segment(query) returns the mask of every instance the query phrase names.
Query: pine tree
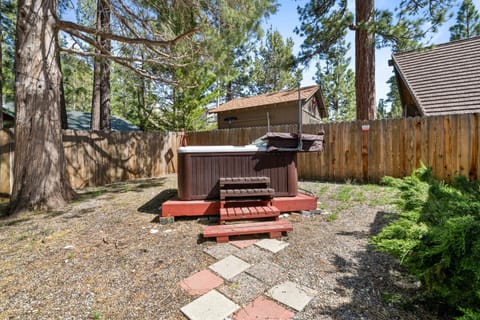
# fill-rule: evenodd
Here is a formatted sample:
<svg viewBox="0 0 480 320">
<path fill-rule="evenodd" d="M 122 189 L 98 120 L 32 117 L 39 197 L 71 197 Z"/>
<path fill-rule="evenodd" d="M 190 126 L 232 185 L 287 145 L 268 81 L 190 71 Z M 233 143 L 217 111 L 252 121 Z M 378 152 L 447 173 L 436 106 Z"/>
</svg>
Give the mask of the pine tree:
<svg viewBox="0 0 480 320">
<path fill-rule="evenodd" d="M 292 50 L 294 44 L 292 39 L 288 38 L 284 41 L 279 31 L 274 31 L 270 28 L 267 32 L 264 41 L 256 53 L 253 64 L 253 69 L 250 77 L 250 94 L 259 94 L 273 92 L 285 89 L 295 88 L 301 79 L 301 69 L 298 68 L 296 60 Z"/>
<path fill-rule="evenodd" d="M 426 34 L 436 31 L 439 25 L 445 21 L 448 10 L 455 0 L 402 0 L 394 12 L 387 10 L 374 10 L 374 0 L 356 0 L 355 11 L 356 22 L 353 21 L 353 13 L 348 10 L 348 0 L 310 0 L 305 6 L 298 8 L 301 24 L 296 30 L 299 35 L 306 37 L 302 46 L 301 58 L 306 63 L 321 54 L 327 52 L 329 48 L 340 40 L 348 29 L 355 31 L 356 91 L 356 99 L 357 119 L 372 119 L 375 115 L 375 86 L 374 82 L 375 62 L 374 51 L 375 47 L 390 46 L 394 49 L 398 47 L 415 47 Z"/>
<path fill-rule="evenodd" d="M 461 5 L 457 13 L 456 22 L 450 29 L 450 41 L 469 38 L 480 35 L 480 15 L 472 1 L 473 0 L 464 0 Z"/>
<path fill-rule="evenodd" d="M 336 44 L 330 47 L 326 53 L 321 55 L 321 60 L 317 63 L 316 82 L 320 84 L 325 101 L 329 110 L 330 120 L 337 121 L 347 121 L 355 119 L 355 88 L 354 86 L 355 80 L 353 71 L 349 68 L 350 58 L 346 55 L 351 45 L 346 43 L 344 38 Z"/>
<path fill-rule="evenodd" d="M 390 112 L 384 117 L 393 118 L 397 118 L 402 117 L 403 113 L 403 109 L 401 101 L 400 94 L 396 77 L 397 76 L 393 75 L 387 80 L 387 84 L 389 85 L 389 91 L 387 94 L 387 98 L 386 102 L 390 103 Z"/>
</svg>

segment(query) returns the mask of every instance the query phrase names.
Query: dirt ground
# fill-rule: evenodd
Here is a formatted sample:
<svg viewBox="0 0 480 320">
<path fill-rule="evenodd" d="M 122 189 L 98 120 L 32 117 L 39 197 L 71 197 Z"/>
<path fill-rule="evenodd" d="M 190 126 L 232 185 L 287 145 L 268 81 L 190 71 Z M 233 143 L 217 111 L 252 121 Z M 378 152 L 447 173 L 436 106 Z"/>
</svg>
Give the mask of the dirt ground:
<svg viewBox="0 0 480 320">
<path fill-rule="evenodd" d="M 80 191 L 78 199 L 62 212 L 31 212 L 11 217 L 0 218 L 0 319 L 185 319 L 179 309 L 194 300 L 178 286 L 179 281 L 198 271 L 206 268 L 216 260 L 202 251 L 216 245 L 214 241 L 201 239 L 202 227 L 209 222 L 202 218 L 178 219 L 173 223 L 159 224 L 158 219 L 161 203 L 175 194 L 176 175 L 161 178 L 127 182 Z M 287 271 L 286 278 L 316 290 L 318 294 L 301 313 L 296 314 L 295 319 L 437 319 L 412 299 L 418 285 L 405 275 L 394 260 L 383 254 L 373 251 L 367 241 L 394 213 L 394 192 L 389 188 L 373 185 L 336 184 L 313 182 L 300 182 L 301 188 L 318 196 L 322 214 L 307 215 L 294 212 L 287 217 L 295 229 L 283 238 L 290 245 L 271 259 Z"/>
</svg>

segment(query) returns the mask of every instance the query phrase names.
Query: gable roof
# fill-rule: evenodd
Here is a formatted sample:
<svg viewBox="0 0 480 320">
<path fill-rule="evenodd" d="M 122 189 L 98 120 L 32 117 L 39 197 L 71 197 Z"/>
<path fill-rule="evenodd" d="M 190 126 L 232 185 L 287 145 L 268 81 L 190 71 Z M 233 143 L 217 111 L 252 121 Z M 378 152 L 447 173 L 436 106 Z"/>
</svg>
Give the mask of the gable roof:
<svg viewBox="0 0 480 320">
<path fill-rule="evenodd" d="M 421 115 L 425 116 L 480 112 L 480 37 L 450 42 L 419 51 L 411 51 L 392 55 L 393 65 L 397 73 L 399 80 L 405 84 Z"/>
<path fill-rule="evenodd" d="M 255 96 L 234 99 L 210 111 L 210 113 L 217 113 L 227 111 L 273 105 L 283 103 L 298 101 L 298 89 L 293 89 L 289 90 L 284 90 L 272 93 L 263 94 Z M 307 101 L 317 94 L 317 100 L 319 100 L 320 113 L 323 117 L 326 113 L 323 99 L 319 85 L 314 85 L 300 88 L 300 97 L 303 102 Z"/>
<path fill-rule="evenodd" d="M 83 130 L 90 131 L 91 116 L 91 112 L 67 111 L 68 128 L 72 130 Z M 140 130 L 138 127 L 121 118 L 114 116 L 110 116 L 111 126 L 111 131 L 136 131 Z"/>
<path fill-rule="evenodd" d="M 67 111 L 67 115 L 68 129 L 75 130 L 83 130 L 88 131 L 90 130 L 91 114 L 90 112 L 71 111 Z M 111 131 L 139 131 L 140 129 L 136 126 L 121 118 L 115 116 L 111 116 Z M 5 114 L 11 116 L 13 119 L 15 116 L 13 103 L 6 103 L 2 109 Z"/>
</svg>

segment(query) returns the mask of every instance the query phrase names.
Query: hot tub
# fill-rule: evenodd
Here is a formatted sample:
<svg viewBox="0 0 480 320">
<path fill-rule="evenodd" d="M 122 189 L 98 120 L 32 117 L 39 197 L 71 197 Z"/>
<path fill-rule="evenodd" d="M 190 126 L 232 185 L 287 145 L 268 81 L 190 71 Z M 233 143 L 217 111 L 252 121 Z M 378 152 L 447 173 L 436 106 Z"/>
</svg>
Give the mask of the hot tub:
<svg viewBox="0 0 480 320">
<path fill-rule="evenodd" d="M 289 152 L 281 151 L 267 152 L 266 147 L 253 145 L 245 146 L 197 146 L 179 147 L 178 152 L 178 195 L 180 200 L 208 200 L 219 199 L 219 177 L 246 177 L 265 176 L 270 178 L 270 187 L 274 189 L 276 197 L 297 196 L 297 179 L 296 152 Z"/>
</svg>

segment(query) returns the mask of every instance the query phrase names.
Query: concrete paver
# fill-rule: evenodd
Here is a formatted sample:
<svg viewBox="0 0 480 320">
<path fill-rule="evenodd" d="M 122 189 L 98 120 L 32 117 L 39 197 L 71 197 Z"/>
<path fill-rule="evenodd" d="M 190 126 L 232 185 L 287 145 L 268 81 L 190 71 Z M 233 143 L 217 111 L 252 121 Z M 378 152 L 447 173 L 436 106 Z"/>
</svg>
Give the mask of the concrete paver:
<svg viewBox="0 0 480 320">
<path fill-rule="evenodd" d="M 217 288 L 217 290 L 240 305 L 244 305 L 250 302 L 271 287 L 255 278 L 245 273 L 241 273 L 230 280 L 223 285 Z"/>
<path fill-rule="evenodd" d="M 239 253 L 240 249 L 231 245 L 227 243 L 222 243 L 224 244 L 217 244 L 206 248 L 202 251 L 204 252 L 216 259 L 219 260 L 231 255 L 238 253 Z"/>
<path fill-rule="evenodd" d="M 251 265 L 248 263 L 234 256 L 229 256 L 209 266 L 209 268 L 218 274 L 222 277 L 228 280 L 232 279 L 234 277 L 244 271 L 248 269 Z"/>
<path fill-rule="evenodd" d="M 264 239 L 254 244 L 255 245 L 267 250 L 272 251 L 270 252 L 276 253 L 282 250 L 288 246 L 289 244 L 286 242 L 281 241 L 274 239 Z"/>
<path fill-rule="evenodd" d="M 283 281 L 286 275 L 285 269 L 278 265 L 268 260 L 264 260 L 255 264 L 246 271 L 246 273 L 271 286 Z"/>
<path fill-rule="evenodd" d="M 316 291 L 314 290 L 289 281 L 287 281 L 274 287 L 267 292 L 267 295 L 276 300 L 286 305 L 295 310 L 299 311 L 303 310 L 306 305 L 312 300 L 316 293 Z"/>
<path fill-rule="evenodd" d="M 234 320 L 253 320 L 266 319 L 285 320 L 289 320 L 294 317 L 294 313 L 288 310 L 274 302 L 268 299 L 263 296 L 259 296 L 258 298 L 248 304 L 234 315 Z"/>
<path fill-rule="evenodd" d="M 249 246 L 254 244 L 260 240 L 256 239 L 249 239 L 247 240 L 232 240 L 229 242 L 230 244 L 235 246 L 238 248 L 243 249 Z"/>
<path fill-rule="evenodd" d="M 235 256 L 249 263 L 254 264 L 258 263 L 264 260 L 272 258 L 274 254 L 272 252 L 264 250 L 259 247 L 255 245 L 252 245 L 241 250 L 240 249 L 238 253 L 235 253 Z"/>
<path fill-rule="evenodd" d="M 190 320 L 223 320 L 239 309 L 239 306 L 215 290 L 213 290 L 198 298 L 180 309 Z"/>
<path fill-rule="evenodd" d="M 223 284 L 224 280 L 208 270 L 203 270 L 196 273 L 185 279 L 180 282 L 180 286 L 190 294 L 193 295 L 202 295 L 215 288 Z"/>
</svg>

